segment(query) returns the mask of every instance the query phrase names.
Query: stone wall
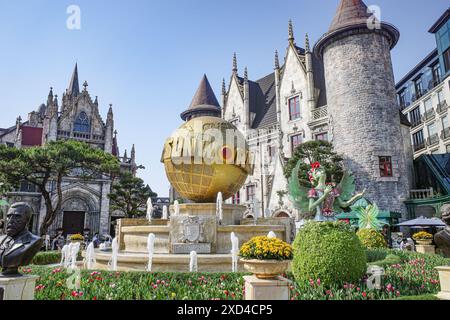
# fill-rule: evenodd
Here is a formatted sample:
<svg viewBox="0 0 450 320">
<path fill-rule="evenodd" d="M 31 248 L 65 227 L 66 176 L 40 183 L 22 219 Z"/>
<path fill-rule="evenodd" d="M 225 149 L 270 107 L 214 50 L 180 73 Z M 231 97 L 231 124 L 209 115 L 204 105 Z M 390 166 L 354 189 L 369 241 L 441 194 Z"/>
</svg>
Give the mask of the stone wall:
<svg viewBox="0 0 450 320">
<path fill-rule="evenodd" d="M 346 157 L 346 166 L 355 174 L 358 190 L 367 189 L 367 198 L 377 203 L 381 209 L 406 213 L 406 209 L 402 202 L 407 198 L 409 186 L 405 155 L 403 151 L 403 143 L 391 61 L 389 42 L 386 37 L 376 32 L 355 34 L 350 33 L 334 41 L 324 49 L 324 63 L 328 102 L 328 108 L 332 121 L 332 130 L 336 151 Z M 378 156 L 392 156 L 394 174 L 392 178 L 380 178 L 379 161 Z"/>
</svg>

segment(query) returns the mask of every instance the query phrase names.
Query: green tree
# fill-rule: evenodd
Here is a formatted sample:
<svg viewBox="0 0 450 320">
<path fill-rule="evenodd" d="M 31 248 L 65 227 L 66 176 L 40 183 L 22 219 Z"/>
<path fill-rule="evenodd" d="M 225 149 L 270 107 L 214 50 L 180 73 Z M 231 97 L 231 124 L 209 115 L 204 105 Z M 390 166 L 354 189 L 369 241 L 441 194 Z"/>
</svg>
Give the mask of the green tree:
<svg viewBox="0 0 450 320">
<path fill-rule="evenodd" d="M 62 183 L 64 178 L 76 177 L 83 180 L 87 180 L 104 176 L 113 176 L 119 172 L 120 168 L 120 164 L 116 157 L 101 150 L 92 148 L 86 143 L 75 141 L 58 141 L 51 142 L 41 147 L 25 148 L 20 149 L 8 147 L 0 145 L 0 182 L 9 185 L 13 188 L 18 188 L 22 181 L 35 185 L 43 197 L 46 208 L 46 214 L 40 229 L 40 235 L 45 235 L 60 211 L 62 206 Z"/>
<path fill-rule="evenodd" d="M 146 207 L 146 203 L 148 199 L 157 196 L 148 185 L 144 185 L 144 181 L 128 172 L 123 172 L 120 176 L 118 180 L 113 184 L 111 192 L 109 195 L 111 202 L 111 208 L 114 210 L 120 210 L 124 212 L 128 218 L 143 215 L 146 213 L 141 209 Z"/>
<path fill-rule="evenodd" d="M 292 172 L 300 159 L 303 162 L 300 167 L 299 174 L 299 180 L 301 184 L 307 187 L 312 187 L 308 176 L 308 172 L 311 168 L 311 163 L 319 162 L 327 175 L 327 182 L 332 182 L 339 183 L 343 175 L 343 168 L 342 164 L 343 158 L 334 151 L 332 143 L 325 141 L 308 141 L 297 147 L 292 157 L 284 168 L 284 173 L 287 179 L 291 176 Z"/>
</svg>

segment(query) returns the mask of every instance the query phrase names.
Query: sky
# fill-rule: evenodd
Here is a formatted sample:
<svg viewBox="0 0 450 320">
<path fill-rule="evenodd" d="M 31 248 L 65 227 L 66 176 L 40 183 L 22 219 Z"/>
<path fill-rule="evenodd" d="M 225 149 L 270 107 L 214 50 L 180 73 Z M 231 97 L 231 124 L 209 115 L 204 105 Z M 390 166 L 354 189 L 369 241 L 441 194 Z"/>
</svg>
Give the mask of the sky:
<svg viewBox="0 0 450 320">
<path fill-rule="evenodd" d="M 310 41 L 314 43 L 327 31 L 338 5 L 338 0 L 163 0 L 70 0 L 0 0 L 0 128 L 13 126 L 18 115 L 25 119 L 28 113 L 46 101 L 50 86 L 61 97 L 68 85 L 75 63 L 78 63 L 80 87 L 86 79 L 89 85 L 88 89 L 92 97 L 98 96 L 100 112 L 105 122 L 109 103 L 113 104 L 115 122 L 121 154 L 126 148 L 129 154 L 132 144 L 136 144 L 137 162 L 145 166 L 138 174 L 160 196 L 168 196 L 169 186 L 160 158 L 165 139 L 182 123 L 180 115 L 189 105 L 202 77 L 206 73 L 219 100 L 222 78 L 230 80 L 233 52 L 237 52 L 240 73 L 247 65 L 250 79 L 257 80 L 273 71 L 274 51 L 278 50 L 283 58 L 288 42 L 288 20 L 292 18 L 297 44 L 303 46 L 305 33 L 309 33 Z M 448 0 L 367 0 L 366 5 L 379 5 L 382 20 L 394 24 L 401 32 L 400 42 L 392 52 L 395 77 L 399 80 L 436 47 L 434 36 L 427 31 L 449 6 Z M 75 4 L 80 10 L 80 28 L 75 28 L 72 12 L 66 9 Z"/>
</svg>

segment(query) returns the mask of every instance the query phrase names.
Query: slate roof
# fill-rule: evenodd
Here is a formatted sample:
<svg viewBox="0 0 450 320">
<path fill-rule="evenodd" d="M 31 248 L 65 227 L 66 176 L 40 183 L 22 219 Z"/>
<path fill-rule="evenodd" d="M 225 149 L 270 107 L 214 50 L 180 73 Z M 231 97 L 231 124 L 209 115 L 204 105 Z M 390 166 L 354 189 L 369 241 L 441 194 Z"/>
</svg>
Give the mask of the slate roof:
<svg viewBox="0 0 450 320">
<path fill-rule="evenodd" d="M 347 26 L 352 25 L 363 23 L 367 23 L 367 19 L 372 15 L 367 12 L 367 7 L 362 0 L 341 0 L 334 18 L 330 27 L 329 32 L 335 31 Z"/>
</svg>

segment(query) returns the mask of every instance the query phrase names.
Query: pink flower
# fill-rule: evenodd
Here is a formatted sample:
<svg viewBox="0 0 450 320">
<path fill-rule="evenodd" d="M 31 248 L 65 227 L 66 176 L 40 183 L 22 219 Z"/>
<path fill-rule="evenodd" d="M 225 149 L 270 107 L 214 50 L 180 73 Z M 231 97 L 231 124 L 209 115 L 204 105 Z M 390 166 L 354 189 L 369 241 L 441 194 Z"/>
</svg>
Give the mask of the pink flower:
<svg viewBox="0 0 450 320">
<path fill-rule="evenodd" d="M 362 295 L 363 298 L 366 298 L 367 297 L 367 293 L 365 292 L 363 292 Z"/>
<path fill-rule="evenodd" d="M 397 290 L 396 292 L 396 296 L 398 297 L 402 294 L 399 293 L 401 292 Z"/>
<path fill-rule="evenodd" d="M 321 285 L 321 280 L 319 279 L 321 278 L 317 279 L 317 285 L 321 286 L 319 285 Z"/>
</svg>

